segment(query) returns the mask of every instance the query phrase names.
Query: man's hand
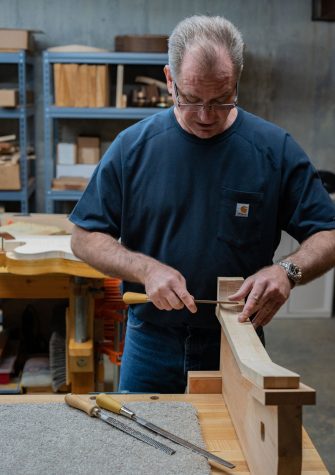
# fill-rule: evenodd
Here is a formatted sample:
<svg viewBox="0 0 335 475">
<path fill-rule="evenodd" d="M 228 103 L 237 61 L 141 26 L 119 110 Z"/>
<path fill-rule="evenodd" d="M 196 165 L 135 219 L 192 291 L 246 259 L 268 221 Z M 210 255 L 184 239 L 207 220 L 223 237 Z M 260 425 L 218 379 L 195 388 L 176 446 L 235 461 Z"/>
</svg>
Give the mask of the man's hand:
<svg viewBox="0 0 335 475">
<path fill-rule="evenodd" d="M 146 269 L 144 282 L 146 293 L 154 305 L 161 310 L 181 309 L 185 306 L 193 313 L 197 312 L 197 308 L 193 298 L 187 290 L 185 278 L 176 270 L 157 261 L 152 260 Z"/>
<path fill-rule="evenodd" d="M 229 297 L 230 300 L 235 301 L 248 297 L 241 314 L 240 312 L 238 319 L 241 323 L 247 321 L 251 316 L 256 314 L 252 322 L 255 328 L 259 326 L 263 326 L 270 322 L 273 317 L 279 309 L 289 297 L 291 289 L 291 284 L 284 269 L 278 265 L 272 265 L 272 266 L 264 268 L 255 274 L 247 278 L 237 292 Z"/>
</svg>

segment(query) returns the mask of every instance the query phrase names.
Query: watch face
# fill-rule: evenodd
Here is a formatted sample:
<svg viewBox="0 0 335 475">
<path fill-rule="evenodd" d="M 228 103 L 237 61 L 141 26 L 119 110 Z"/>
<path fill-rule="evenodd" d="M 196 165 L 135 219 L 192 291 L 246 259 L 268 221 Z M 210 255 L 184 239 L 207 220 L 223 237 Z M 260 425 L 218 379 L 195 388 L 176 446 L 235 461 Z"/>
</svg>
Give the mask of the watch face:
<svg viewBox="0 0 335 475">
<path fill-rule="evenodd" d="M 300 281 L 302 277 L 302 273 L 300 267 L 290 262 L 286 261 L 283 261 L 279 263 L 282 267 L 284 267 L 287 273 L 288 277 L 296 283 Z"/>
<path fill-rule="evenodd" d="M 298 275 L 299 271 L 298 267 L 293 264 L 291 264 L 289 268 L 289 272 L 290 270 L 291 274 L 296 275 Z"/>
<path fill-rule="evenodd" d="M 301 273 L 301 271 L 299 267 L 292 263 L 289 264 L 288 273 L 289 277 L 290 277 L 296 282 L 300 280 L 302 276 Z"/>
</svg>

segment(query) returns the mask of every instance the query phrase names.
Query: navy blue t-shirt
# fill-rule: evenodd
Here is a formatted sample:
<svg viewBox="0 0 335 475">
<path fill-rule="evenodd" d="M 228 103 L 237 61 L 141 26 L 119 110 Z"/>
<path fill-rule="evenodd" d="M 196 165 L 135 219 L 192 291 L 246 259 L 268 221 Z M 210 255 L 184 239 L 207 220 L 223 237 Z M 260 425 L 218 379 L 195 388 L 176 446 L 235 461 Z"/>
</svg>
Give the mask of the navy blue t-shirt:
<svg viewBox="0 0 335 475">
<path fill-rule="evenodd" d="M 143 120 L 120 133 L 106 152 L 70 218 L 73 223 L 85 229 L 107 233 L 117 238 L 129 249 L 149 255 L 179 270 L 186 279 L 188 291 L 197 299 L 216 299 L 218 276 L 241 276 L 245 278 L 267 265 L 271 265 L 274 253 L 279 243 L 282 229 L 301 242 L 316 231 L 335 229 L 335 207 L 305 153 L 286 131 L 239 108 L 237 119 L 228 130 L 210 139 L 201 139 L 183 130 L 178 123 L 171 108 Z M 197 314 L 193 315 L 186 309 L 175 311 L 160 311 L 151 304 L 133 306 L 135 315 L 141 319 L 161 325 L 175 325 L 190 324 L 196 326 L 209 327 L 217 325 L 214 306 L 199 304 Z M 141 285 L 124 282 L 124 291 L 145 291 Z"/>
</svg>

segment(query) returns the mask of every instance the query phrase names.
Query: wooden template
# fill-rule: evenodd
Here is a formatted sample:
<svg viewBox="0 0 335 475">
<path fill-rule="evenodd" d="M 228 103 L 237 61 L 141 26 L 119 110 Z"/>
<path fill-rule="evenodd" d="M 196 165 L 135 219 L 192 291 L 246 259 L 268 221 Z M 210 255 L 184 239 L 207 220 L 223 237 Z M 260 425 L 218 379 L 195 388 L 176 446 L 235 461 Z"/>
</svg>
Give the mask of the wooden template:
<svg viewBox="0 0 335 475">
<path fill-rule="evenodd" d="M 35 275 L 59 273 L 76 276 L 102 279 L 103 275 L 75 257 L 72 253 L 70 245 L 71 235 L 65 235 L 63 236 L 21 236 L 15 240 L 4 241 L 2 257 L 0 251 L 0 260 L 10 273 L 24 275 Z"/>
</svg>

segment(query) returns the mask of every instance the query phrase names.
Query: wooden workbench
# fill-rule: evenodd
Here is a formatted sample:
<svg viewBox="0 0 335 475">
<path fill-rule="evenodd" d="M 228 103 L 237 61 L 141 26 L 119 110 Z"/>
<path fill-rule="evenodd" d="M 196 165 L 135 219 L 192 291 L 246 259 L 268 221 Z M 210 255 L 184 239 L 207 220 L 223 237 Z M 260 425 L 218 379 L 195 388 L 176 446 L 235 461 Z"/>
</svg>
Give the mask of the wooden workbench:
<svg viewBox="0 0 335 475">
<path fill-rule="evenodd" d="M 232 306 L 217 306 L 217 315 L 222 327 L 220 374 L 206 374 L 204 386 L 199 377 L 189 376 L 189 389 L 193 384 L 194 392 L 200 393 L 199 385 L 205 387 L 206 394 L 160 395 L 121 395 L 117 397 L 124 401 L 147 401 L 153 403 L 157 401 L 182 401 L 192 403 L 198 411 L 203 436 L 209 450 L 236 464 L 236 468 L 231 471 L 212 466 L 213 473 L 228 473 L 261 475 L 298 475 L 324 475 L 328 473 L 310 439 L 302 427 L 302 405 L 315 403 L 315 391 L 302 384 L 298 375 L 273 363 L 262 346 L 251 324 L 238 324 L 236 313 L 243 304 Z M 44 259 L 19 259 L 7 253 L 3 277 L 0 281 L 0 297 L 6 298 L 15 297 L 12 293 L 12 279 L 20 279 L 20 292 L 33 284 L 35 291 L 59 288 L 59 298 L 66 294 L 70 296 L 69 319 L 68 361 L 71 376 L 72 390 L 75 394 L 93 392 L 93 330 L 92 303 L 93 295 L 89 296 L 90 334 L 90 348 L 88 353 L 85 345 L 73 341 L 75 316 L 74 312 L 76 295 L 86 295 L 85 287 L 90 293 L 89 284 L 85 283 L 79 287 L 68 281 L 68 275 L 98 278 L 104 277 L 81 262 L 60 258 Z M 53 395 L 9 396 L 0 396 L 0 403 L 18 402 L 35 403 L 63 401 L 63 396 Z M 228 295 L 234 293 L 231 287 L 242 285 L 238 278 L 218 278 L 218 300 L 226 300 Z M 51 282 L 53 278 L 60 280 L 55 287 Z M 208 386 L 214 384 L 216 391 L 209 391 Z M 35 280 L 41 279 L 41 287 Z"/>
<path fill-rule="evenodd" d="M 94 360 L 93 327 L 94 299 L 97 295 L 96 290 L 102 288 L 104 275 L 76 258 L 72 253 L 70 247 L 70 236 L 73 225 L 65 215 L 31 214 L 27 216 L 18 214 L 10 214 L 6 213 L 1 215 L 1 223 L 5 232 L 9 233 L 16 239 L 3 241 L 4 249 L 0 254 L 0 298 L 7 299 L 69 299 L 69 305 L 67 313 L 67 384 L 71 386 L 73 391 L 80 392 L 87 392 L 94 391 Z M 85 326 L 87 330 L 87 336 L 83 342 L 79 338 L 80 344 L 76 340 L 76 302 L 77 296 L 86 299 L 87 312 Z M 31 229 L 34 233 L 25 235 L 25 229 Z M 54 228 L 55 235 L 48 235 L 50 229 Z"/>
<path fill-rule="evenodd" d="M 231 470 L 219 468 L 211 463 L 212 469 L 212 473 L 217 475 L 225 473 L 240 475 L 251 475 L 243 454 L 243 453 L 222 395 L 218 394 L 203 394 L 191 395 L 187 394 L 167 395 L 144 395 L 119 395 L 113 394 L 114 398 L 124 402 L 133 401 L 149 402 L 153 404 L 157 401 L 179 401 L 191 403 L 197 409 L 202 433 L 204 439 L 208 450 L 236 464 L 236 468 Z M 303 437 L 303 462 L 302 475 L 326 475 L 328 472 L 309 437 L 304 430 Z M 54 402 L 64 402 L 64 395 L 31 395 L 9 396 L 0 396 L 0 404 L 17 403 L 38 404 Z M 84 396 L 88 398 L 93 396 Z"/>
</svg>

